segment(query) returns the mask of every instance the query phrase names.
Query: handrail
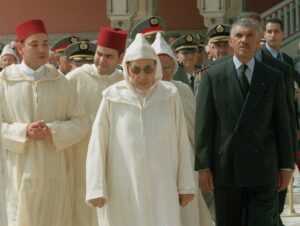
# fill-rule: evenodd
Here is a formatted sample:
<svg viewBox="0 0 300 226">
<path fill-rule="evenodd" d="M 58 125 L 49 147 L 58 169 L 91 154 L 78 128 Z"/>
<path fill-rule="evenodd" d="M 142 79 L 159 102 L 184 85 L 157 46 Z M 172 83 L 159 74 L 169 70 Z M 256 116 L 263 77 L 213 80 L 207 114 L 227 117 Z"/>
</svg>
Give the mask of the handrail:
<svg viewBox="0 0 300 226">
<path fill-rule="evenodd" d="M 277 4 L 271 8 L 261 14 L 261 17 L 264 18 L 278 10 L 291 3 L 292 2 L 294 2 L 294 0 L 287 0 L 283 1 Z"/>
<path fill-rule="evenodd" d="M 284 28 L 284 32 L 285 38 L 291 37 L 292 36 L 300 31 L 300 0 L 286 0 L 277 4 L 268 10 L 261 14 L 262 20 L 265 21 L 270 18 L 276 17 L 280 18 L 283 22 Z"/>
</svg>

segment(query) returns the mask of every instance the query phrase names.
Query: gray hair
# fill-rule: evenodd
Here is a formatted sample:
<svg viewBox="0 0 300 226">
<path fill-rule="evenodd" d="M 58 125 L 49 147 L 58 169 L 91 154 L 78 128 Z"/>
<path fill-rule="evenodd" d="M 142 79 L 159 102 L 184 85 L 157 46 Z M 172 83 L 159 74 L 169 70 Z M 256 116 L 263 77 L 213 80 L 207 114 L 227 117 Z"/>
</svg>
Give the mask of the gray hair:
<svg viewBox="0 0 300 226">
<path fill-rule="evenodd" d="M 248 18 L 242 18 L 240 19 L 239 19 L 233 23 L 231 28 L 230 35 L 231 36 L 233 36 L 235 32 L 236 27 L 239 27 L 237 26 L 253 29 L 257 32 L 256 33 L 260 34 L 262 30 L 260 24 L 256 21 L 254 19 Z"/>
</svg>

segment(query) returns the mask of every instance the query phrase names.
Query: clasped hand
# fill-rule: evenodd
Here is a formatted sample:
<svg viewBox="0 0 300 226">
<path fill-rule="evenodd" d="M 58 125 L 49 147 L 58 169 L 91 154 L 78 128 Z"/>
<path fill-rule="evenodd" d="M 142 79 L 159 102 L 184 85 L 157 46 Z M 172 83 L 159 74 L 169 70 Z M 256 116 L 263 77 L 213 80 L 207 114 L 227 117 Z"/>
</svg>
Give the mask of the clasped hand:
<svg viewBox="0 0 300 226">
<path fill-rule="evenodd" d="M 51 137 L 51 131 L 50 129 L 43 120 L 39 120 L 41 121 L 38 121 L 28 124 L 26 132 L 27 136 L 29 139 L 40 140 L 46 139 L 49 137 Z"/>
</svg>

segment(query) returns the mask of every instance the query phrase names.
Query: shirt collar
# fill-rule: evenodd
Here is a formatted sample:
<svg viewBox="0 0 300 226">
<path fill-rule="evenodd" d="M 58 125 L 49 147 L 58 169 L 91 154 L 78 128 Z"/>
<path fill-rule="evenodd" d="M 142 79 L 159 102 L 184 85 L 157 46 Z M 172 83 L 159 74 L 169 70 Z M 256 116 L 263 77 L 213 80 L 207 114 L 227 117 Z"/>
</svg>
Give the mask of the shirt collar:
<svg viewBox="0 0 300 226">
<path fill-rule="evenodd" d="M 21 70 L 27 75 L 31 76 L 35 76 L 33 75 L 38 74 L 43 71 L 43 70 L 45 66 L 45 65 L 40 66 L 38 69 L 34 70 L 28 66 L 26 64 L 23 60 L 22 63 L 20 65 Z"/>
<path fill-rule="evenodd" d="M 252 57 L 250 61 L 245 64 L 249 67 L 248 68 L 251 72 L 251 74 L 254 70 L 255 61 L 253 57 Z M 240 62 L 240 61 L 236 56 L 233 56 L 233 60 L 236 70 L 239 70 L 240 66 L 244 63 Z"/>
<path fill-rule="evenodd" d="M 278 58 L 277 57 L 279 53 L 280 52 L 276 50 L 268 45 L 268 43 L 265 44 L 265 45 L 267 49 L 271 54 L 274 58 Z"/>
</svg>

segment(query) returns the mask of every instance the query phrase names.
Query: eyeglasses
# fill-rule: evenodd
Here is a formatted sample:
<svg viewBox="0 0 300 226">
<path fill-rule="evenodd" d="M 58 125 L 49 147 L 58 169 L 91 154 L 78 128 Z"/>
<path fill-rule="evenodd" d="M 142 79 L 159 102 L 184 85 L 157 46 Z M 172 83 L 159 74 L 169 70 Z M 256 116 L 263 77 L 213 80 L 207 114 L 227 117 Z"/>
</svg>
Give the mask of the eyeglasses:
<svg viewBox="0 0 300 226">
<path fill-rule="evenodd" d="M 169 71 L 173 70 L 173 67 L 171 66 L 163 66 L 162 69 L 164 71 Z"/>
<path fill-rule="evenodd" d="M 135 66 L 129 66 L 130 71 L 134 74 L 137 75 L 139 75 L 142 71 L 146 74 L 151 74 L 155 71 L 156 65 L 146 65 L 142 68 L 134 65 Z"/>
</svg>

